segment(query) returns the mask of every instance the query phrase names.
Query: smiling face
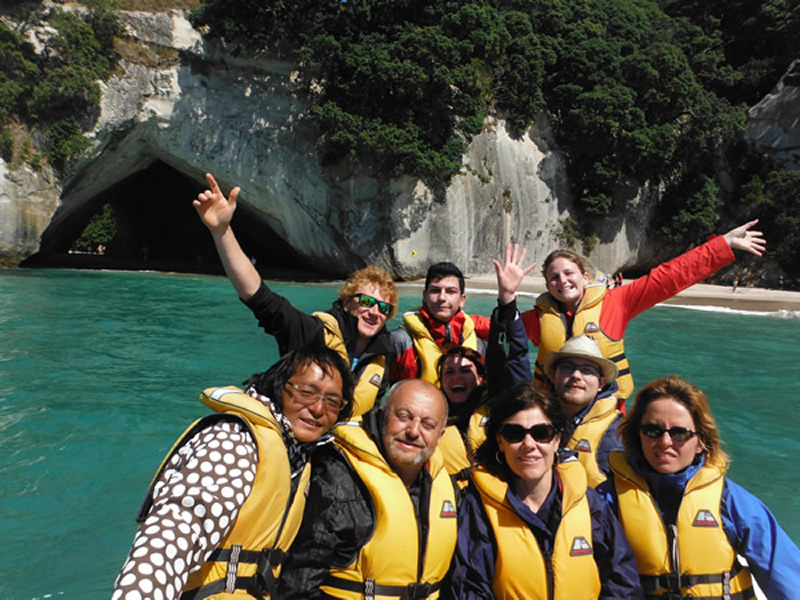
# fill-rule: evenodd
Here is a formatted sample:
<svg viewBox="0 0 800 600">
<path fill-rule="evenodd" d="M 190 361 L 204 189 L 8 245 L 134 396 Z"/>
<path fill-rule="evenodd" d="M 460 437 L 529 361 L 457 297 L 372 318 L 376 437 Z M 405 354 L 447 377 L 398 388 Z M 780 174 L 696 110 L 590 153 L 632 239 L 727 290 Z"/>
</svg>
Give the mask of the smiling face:
<svg viewBox="0 0 800 600">
<path fill-rule="evenodd" d="M 361 305 L 354 297 L 350 297 L 344 304 L 345 311 L 357 318 L 358 324 L 357 324 L 359 336 L 363 339 L 369 339 L 373 337 L 383 328 L 388 317 L 379 312 L 377 303 L 368 308 Z M 357 288 L 355 294 L 364 294 L 371 296 L 380 301 L 391 302 L 390 298 L 382 293 L 380 289 L 374 284 L 366 283 Z"/>
<path fill-rule="evenodd" d="M 301 395 L 288 384 L 282 392 L 282 407 L 283 415 L 289 420 L 294 434 L 298 441 L 303 442 L 315 441 L 325 433 L 329 431 L 338 418 L 338 410 L 331 407 L 318 396 L 311 404 L 305 404 Z M 332 369 L 330 374 L 325 372 L 317 363 L 312 362 L 299 365 L 289 379 L 291 383 L 311 388 L 324 395 L 333 395 L 342 396 L 342 378 L 338 371 Z"/>
<path fill-rule="evenodd" d="M 589 273 L 582 272 L 580 266 L 574 262 L 564 257 L 558 257 L 548 266 L 545 276 L 547 289 L 552 296 L 571 310 L 575 309 L 583 298 L 585 288 L 589 281 Z"/>
<path fill-rule="evenodd" d="M 422 380 L 413 379 L 402 382 L 392 393 L 385 408 L 385 415 L 383 441 L 389 463 L 408 485 L 416 476 L 421 468 L 431 457 L 444 430 L 446 418 L 446 404 L 441 391 L 431 384 Z"/>
<path fill-rule="evenodd" d="M 464 306 L 466 299 L 466 295 L 461 291 L 459 279 L 455 276 L 448 276 L 431 281 L 427 287 L 423 292 L 423 304 L 431 315 L 441 322 L 448 323 Z"/>
<path fill-rule="evenodd" d="M 450 403 L 459 404 L 466 402 L 473 390 L 486 382 L 478 372 L 476 365 L 468 358 L 458 355 L 453 355 L 448 357 L 442 367 L 441 388 Z"/>
<path fill-rule="evenodd" d="M 666 432 L 657 439 L 650 438 L 641 433 L 641 427 L 645 425 L 655 425 L 664 429 L 669 429 L 673 427 L 682 427 L 696 432 L 696 426 L 691 413 L 685 405 L 670 397 L 665 397 L 650 402 L 642 417 L 639 436 L 644 457 L 653 469 L 660 473 L 668 474 L 681 472 L 692 463 L 697 455 L 703 452 L 703 448 L 697 434 L 684 442 L 673 440 L 670 435 Z"/>
<path fill-rule="evenodd" d="M 600 368 L 592 361 L 575 357 L 569 357 L 558 361 L 555 366 L 553 377 L 554 387 L 559 400 L 562 404 L 563 409 L 569 416 L 573 416 L 593 401 L 605 384 L 605 380 L 602 376 Z"/>
<path fill-rule="evenodd" d="M 550 477 L 552 471 L 560 441 L 560 434 L 556 434 L 550 442 L 537 442 L 528 434 L 519 442 L 513 443 L 506 440 L 503 435 L 498 433 L 497 438 L 498 446 L 504 457 L 506 463 L 514 474 L 528 484 L 536 485 Z M 503 421 L 503 425 L 510 424 L 522 425 L 526 429 L 540 424 L 553 425 L 537 405 L 520 411 Z"/>
</svg>

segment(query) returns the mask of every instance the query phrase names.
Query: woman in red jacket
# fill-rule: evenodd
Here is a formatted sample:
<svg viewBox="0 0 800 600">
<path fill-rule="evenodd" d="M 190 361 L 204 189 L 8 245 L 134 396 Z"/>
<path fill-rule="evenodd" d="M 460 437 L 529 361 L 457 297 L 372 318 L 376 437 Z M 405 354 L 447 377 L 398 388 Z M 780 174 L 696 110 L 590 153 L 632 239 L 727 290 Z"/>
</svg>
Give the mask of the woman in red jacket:
<svg viewBox="0 0 800 600">
<path fill-rule="evenodd" d="M 538 348 L 535 378 L 537 384 L 546 387 L 550 385 L 541 368 L 542 360 L 549 352 L 558 350 L 571 337 L 584 334 L 596 339 L 604 355 L 615 362 L 619 369 L 617 396 L 621 404 L 632 393 L 634 386 L 628 362 L 624 352 L 624 334 L 629 321 L 638 314 L 710 276 L 734 260 L 733 250 L 743 250 L 761 257 L 766 245 L 762 232 L 750 230 L 758 221 L 754 220 L 737 227 L 722 236 L 714 236 L 706 243 L 654 268 L 650 273 L 635 280 L 629 285 L 607 289 L 604 284 L 592 281 L 590 266 L 584 258 L 567 249 L 556 250 L 545 259 L 542 271 L 548 291 L 538 296 L 534 309 L 521 313 L 528 339 Z M 535 267 L 535 263 L 523 269 L 522 256 L 517 260 L 518 247 L 514 245 L 511 264 L 517 268 L 505 268 L 504 277 L 498 279 L 500 304 L 512 301 L 524 275 Z M 512 250 L 510 243 L 506 249 L 507 262 Z"/>
</svg>

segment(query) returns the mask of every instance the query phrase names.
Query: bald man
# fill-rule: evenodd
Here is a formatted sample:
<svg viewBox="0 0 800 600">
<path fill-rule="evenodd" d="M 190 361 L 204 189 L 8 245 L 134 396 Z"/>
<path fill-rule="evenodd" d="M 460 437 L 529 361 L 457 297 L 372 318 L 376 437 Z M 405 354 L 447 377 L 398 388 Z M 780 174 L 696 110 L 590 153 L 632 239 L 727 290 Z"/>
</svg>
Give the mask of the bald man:
<svg viewBox="0 0 800 600">
<path fill-rule="evenodd" d="M 312 476 L 303 523 L 284 566 L 280 592 L 280 598 L 343 598 L 385 596 L 409 598 L 426 598 L 437 592 L 448 570 L 456 542 L 455 491 L 437 447 L 447 421 L 447 403 L 441 391 L 431 383 L 418 379 L 402 380 L 390 388 L 383 408 L 374 409 L 360 418 L 339 425 L 334 429 L 335 443 L 319 449 L 312 458 Z"/>
</svg>

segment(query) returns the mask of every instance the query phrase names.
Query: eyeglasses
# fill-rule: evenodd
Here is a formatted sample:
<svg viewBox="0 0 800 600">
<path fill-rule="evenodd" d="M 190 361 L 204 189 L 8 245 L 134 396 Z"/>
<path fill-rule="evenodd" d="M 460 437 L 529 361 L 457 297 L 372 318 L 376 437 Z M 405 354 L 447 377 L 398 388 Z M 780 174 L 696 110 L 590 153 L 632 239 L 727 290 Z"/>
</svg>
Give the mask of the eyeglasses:
<svg viewBox="0 0 800 600">
<path fill-rule="evenodd" d="M 535 442 L 544 443 L 549 443 L 554 439 L 556 432 L 556 428 L 550 424 L 538 424 L 528 428 L 518 424 L 505 424 L 500 429 L 500 435 L 506 439 L 510 443 L 519 443 L 529 434 Z"/>
<path fill-rule="evenodd" d="M 326 409 L 334 410 L 338 412 L 344 403 L 343 397 L 333 394 L 324 394 L 312 386 L 304 384 L 299 384 L 291 381 L 287 381 L 286 385 L 290 387 L 294 392 L 293 396 L 304 406 L 309 406 L 315 403 L 321 399 Z"/>
<path fill-rule="evenodd" d="M 367 294 L 360 293 L 352 296 L 352 299 L 356 300 L 361 307 L 370 308 L 377 304 L 378 310 L 380 313 L 386 316 L 390 316 L 394 308 L 392 304 L 388 302 L 379 300 Z"/>
<path fill-rule="evenodd" d="M 655 424 L 642 424 L 640 428 L 641 433 L 645 436 L 652 439 L 660 439 L 665 432 L 669 434 L 670 438 L 674 441 L 682 442 L 690 439 L 696 435 L 696 432 L 686 428 L 677 426 L 667 429 Z"/>
<path fill-rule="evenodd" d="M 581 364 L 568 361 L 559 361 L 555 367 L 559 370 L 563 370 L 564 373 L 571 374 L 577 369 L 584 376 L 592 375 L 599 378 L 601 374 L 600 370 L 597 366 L 589 364 Z"/>
</svg>

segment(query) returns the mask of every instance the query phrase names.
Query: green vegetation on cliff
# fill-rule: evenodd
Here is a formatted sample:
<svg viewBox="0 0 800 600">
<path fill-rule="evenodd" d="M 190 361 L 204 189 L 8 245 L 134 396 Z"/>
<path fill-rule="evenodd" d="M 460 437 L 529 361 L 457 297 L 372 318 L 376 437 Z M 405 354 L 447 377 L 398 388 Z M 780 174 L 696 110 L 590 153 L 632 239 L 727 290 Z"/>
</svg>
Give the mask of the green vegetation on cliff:
<svg viewBox="0 0 800 600">
<path fill-rule="evenodd" d="M 394 0 L 298 0 L 292 1 L 208 0 L 194 14 L 195 24 L 208 26 L 210 36 L 222 39 L 233 52 L 284 56 L 297 62 L 312 97 L 324 155 L 333 160 L 346 156 L 373 164 L 390 174 L 409 173 L 440 184 L 459 171 L 462 151 L 490 112 L 506 118 L 516 132 L 523 132 L 544 108 L 553 122 L 559 147 L 567 159 L 570 183 L 581 208 L 575 226 L 585 240 L 600 230 L 604 217 L 624 208 L 626 189 L 648 181 L 665 189 L 658 226 L 666 239 L 691 244 L 714 230 L 722 213 L 735 218 L 754 212 L 739 201 L 736 189 L 769 165 L 758 164 L 750 172 L 738 166 L 753 161 L 740 141 L 747 109 L 772 87 L 800 49 L 797 39 L 800 12 L 791 0 L 754 3 L 747 0 L 689 0 L 660 4 L 651 0 Z M 721 163 L 727 165 L 734 189 L 717 181 Z M 765 185 L 765 194 L 785 188 Z"/>
<path fill-rule="evenodd" d="M 22 161 L 37 161 L 37 151 L 28 139 L 19 138 L 19 144 L 11 132 L 13 123 L 21 123 L 42 135 L 44 152 L 51 163 L 57 166 L 86 149 L 83 133 L 93 120 L 100 95 L 98 81 L 110 77 L 114 57 L 113 39 L 121 30 L 115 14 L 98 2 L 92 2 L 89 10 L 80 13 L 52 9 L 46 21 L 53 30 L 43 51 L 37 53 L 20 33 L 0 23 L 0 112 L 0 122 L 3 157 L 9 161 L 16 155 Z M 23 19 L 19 29 L 31 26 L 27 19 Z M 27 16 L 33 21 L 40 15 L 34 12 Z"/>
</svg>

